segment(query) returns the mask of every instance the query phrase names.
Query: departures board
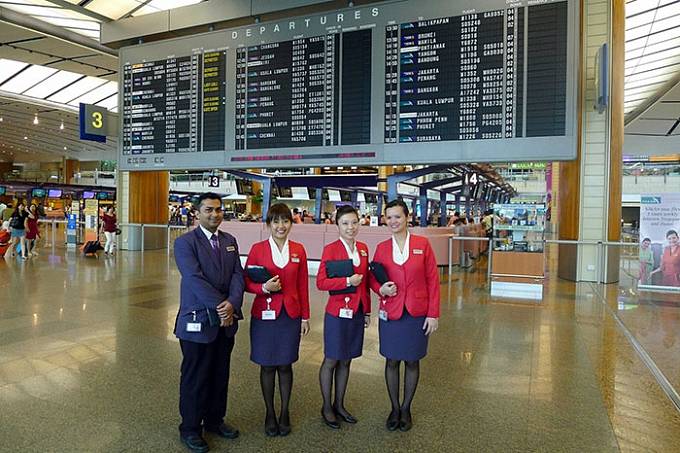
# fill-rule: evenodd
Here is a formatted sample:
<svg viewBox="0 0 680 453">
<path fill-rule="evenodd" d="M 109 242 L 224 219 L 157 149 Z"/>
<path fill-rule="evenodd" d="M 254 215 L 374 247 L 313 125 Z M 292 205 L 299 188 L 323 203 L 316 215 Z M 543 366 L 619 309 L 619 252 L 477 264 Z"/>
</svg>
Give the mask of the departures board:
<svg viewBox="0 0 680 453">
<path fill-rule="evenodd" d="M 120 168 L 124 170 L 235 168 L 348 165 L 415 164 L 573 159 L 576 155 L 576 100 L 577 86 L 578 0 L 435 0 L 403 1 L 381 3 L 123 48 L 121 52 L 121 137 Z"/>
</svg>

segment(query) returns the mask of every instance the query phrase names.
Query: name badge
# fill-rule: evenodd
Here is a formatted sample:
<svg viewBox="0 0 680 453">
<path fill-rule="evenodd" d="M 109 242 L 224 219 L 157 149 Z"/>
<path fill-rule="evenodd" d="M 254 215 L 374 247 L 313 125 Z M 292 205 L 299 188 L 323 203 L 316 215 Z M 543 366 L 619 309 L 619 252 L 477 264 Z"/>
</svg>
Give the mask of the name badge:
<svg viewBox="0 0 680 453">
<path fill-rule="evenodd" d="M 189 322 L 186 327 L 186 331 L 196 333 L 201 332 L 202 324 L 198 322 Z"/>
<path fill-rule="evenodd" d="M 263 310 L 262 313 L 262 320 L 276 320 L 276 314 L 275 310 Z"/>
<path fill-rule="evenodd" d="M 388 316 L 386 311 L 381 309 L 380 311 L 379 309 L 379 319 L 383 321 L 388 321 Z"/>
<path fill-rule="evenodd" d="M 413 249 L 413 254 L 416 255 L 421 255 L 423 254 L 423 250 L 421 249 Z"/>
<path fill-rule="evenodd" d="M 339 317 L 341 318 L 348 319 L 352 319 L 353 317 L 353 309 L 347 308 L 341 308 L 339 313 Z"/>
<path fill-rule="evenodd" d="M 365 257 L 368 256 L 367 252 L 363 250 L 360 250 L 360 255 Z"/>
<path fill-rule="evenodd" d="M 300 262 L 300 258 L 292 257 L 291 260 L 294 263 L 298 263 Z"/>
<path fill-rule="evenodd" d="M 235 252 L 236 249 L 235 246 L 227 246 L 226 249 L 227 252 Z"/>
</svg>

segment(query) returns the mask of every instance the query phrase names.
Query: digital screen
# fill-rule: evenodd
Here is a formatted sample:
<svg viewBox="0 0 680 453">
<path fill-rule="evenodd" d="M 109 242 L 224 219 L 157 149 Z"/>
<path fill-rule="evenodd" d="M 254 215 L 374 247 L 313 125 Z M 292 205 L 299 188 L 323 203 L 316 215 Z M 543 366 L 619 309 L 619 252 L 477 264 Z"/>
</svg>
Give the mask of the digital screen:
<svg viewBox="0 0 680 453">
<path fill-rule="evenodd" d="M 242 195 L 254 195 L 254 193 L 252 181 L 243 179 L 236 179 L 237 194 Z"/>
<path fill-rule="evenodd" d="M 291 187 L 278 187 L 278 198 L 293 198 L 293 194 L 292 189 Z"/>
<path fill-rule="evenodd" d="M 82 191 L 81 199 L 91 199 L 95 198 L 95 192 L 91 191 L 84 191 L 83 193 Z"/>
<path fill-rule="evenodd" d="M 106 192 L 101 192 L 97 193 L 97 199 L 100 200 L 107 200 L 109 196 L 110 195 Z"/>
<path fill-rule="evenodd" d="M 5 195 L 6 193 L 6 187 L 4 187 L 0 186 L 0 196 Z"/>
<path fill-rule="evenodd" d="M 385 143 L 398 143 L 512 138 L 519 137 L 560 136 L 565 134 L 567 54 L 566 30 L 567 20 L 567 2 L 559 2 L 525 8 L 511 8 L 459 16 L 438 18 L 387 26 L 386 33 L 386 100 Z M 527 20 L 529 33 L 524 33 Z"/>
<path fill-rule="evenodd" d="M 223 151 L 225 146 L 226 78 L 226 51 L 215 51 L 125 65 L 123 69 L 123 155 L 163 154 L 170 153 L 191 153 L 203 151 Z"/>
<path fill-rule="evenodd" d="M 341 145 L 346 144 L 366 144 L 370 142 L 371 56 L 371 29 L 338 33 L 241 48 L 237 50 L 236 77 L 237 81 L 235 146 L 237 150 Z"/>
<path fill-rule="evenodd" d="M 46 196 L 46 190 L 44 189 L 32 189 L 32 197 L 35 198 L 42 198 Z"/>
<path fill-rule="evenodd" d="M 62 190 L 58 189 L 49 189 L 48 193 L 48 197 L 51 198 L 61 198 L 62 194 Z"/>
<path fill-rule="evenodd" d="M 259 168 L 301 168 L 331 166 L 393 165 L 486 162 L 574 160 L 578 141 L 579 22 L 581 3 L 575 0 L 487 0 L 483 2 L 436 0 L 402 0 L 392 2 L 372 3 L 290 17 L 278 16 L 271 21 L 120 48 L 120 169 L 129 170 Z"/>
</svg>

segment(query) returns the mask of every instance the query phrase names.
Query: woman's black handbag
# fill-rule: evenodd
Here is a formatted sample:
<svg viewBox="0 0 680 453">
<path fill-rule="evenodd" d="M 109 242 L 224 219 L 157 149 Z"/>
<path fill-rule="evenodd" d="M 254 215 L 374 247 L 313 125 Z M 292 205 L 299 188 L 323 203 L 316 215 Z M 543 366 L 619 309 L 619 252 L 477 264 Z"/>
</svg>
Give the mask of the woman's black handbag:
<svg viewBox="0 0 680 453">
<path fill-rule="evenodd" d="M 116 235 L 120 235 L 122 232 L 120 228 L 116 228 L 115 233 Z"/>
</svg>

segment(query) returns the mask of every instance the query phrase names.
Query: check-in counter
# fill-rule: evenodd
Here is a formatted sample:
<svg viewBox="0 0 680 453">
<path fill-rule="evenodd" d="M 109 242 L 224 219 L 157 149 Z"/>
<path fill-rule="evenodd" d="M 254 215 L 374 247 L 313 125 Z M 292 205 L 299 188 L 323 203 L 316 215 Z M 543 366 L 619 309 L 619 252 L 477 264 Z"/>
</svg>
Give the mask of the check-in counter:
<svg viewBox="0 0 680 453">
<path fill-rule="evenodd" d="M 318 224 L 294 224 L 289 238 L 304 245 L 309 260 L 320 260 L 324 246 L 338 239 L 338 233 L 336 225 Z M 265 225 L 260 223 L 230 221 L 221 223 L 220 229 L 233 235 L 237 238 L 241 255 L 247 255 L 253 244 L 269 237 L 269 232 Z M 428 228 L 414 227 L 409 229 L 411 233 L 427 237 L 430 242 L 434 252 L 438 266 L 448 266 L 449 262 L 448 238 L 451 234 L 451 229 L 444 227 Z M 379 243 L 390 238 L 391 234 L 387 227 L 378 227 L 362 226 L 359 233 L 358 240 L 367 243 L 371 257 Z M 453 264 L 458 264 L 460 246 L 459 241 L 453 241 Z"/>
</svg>

